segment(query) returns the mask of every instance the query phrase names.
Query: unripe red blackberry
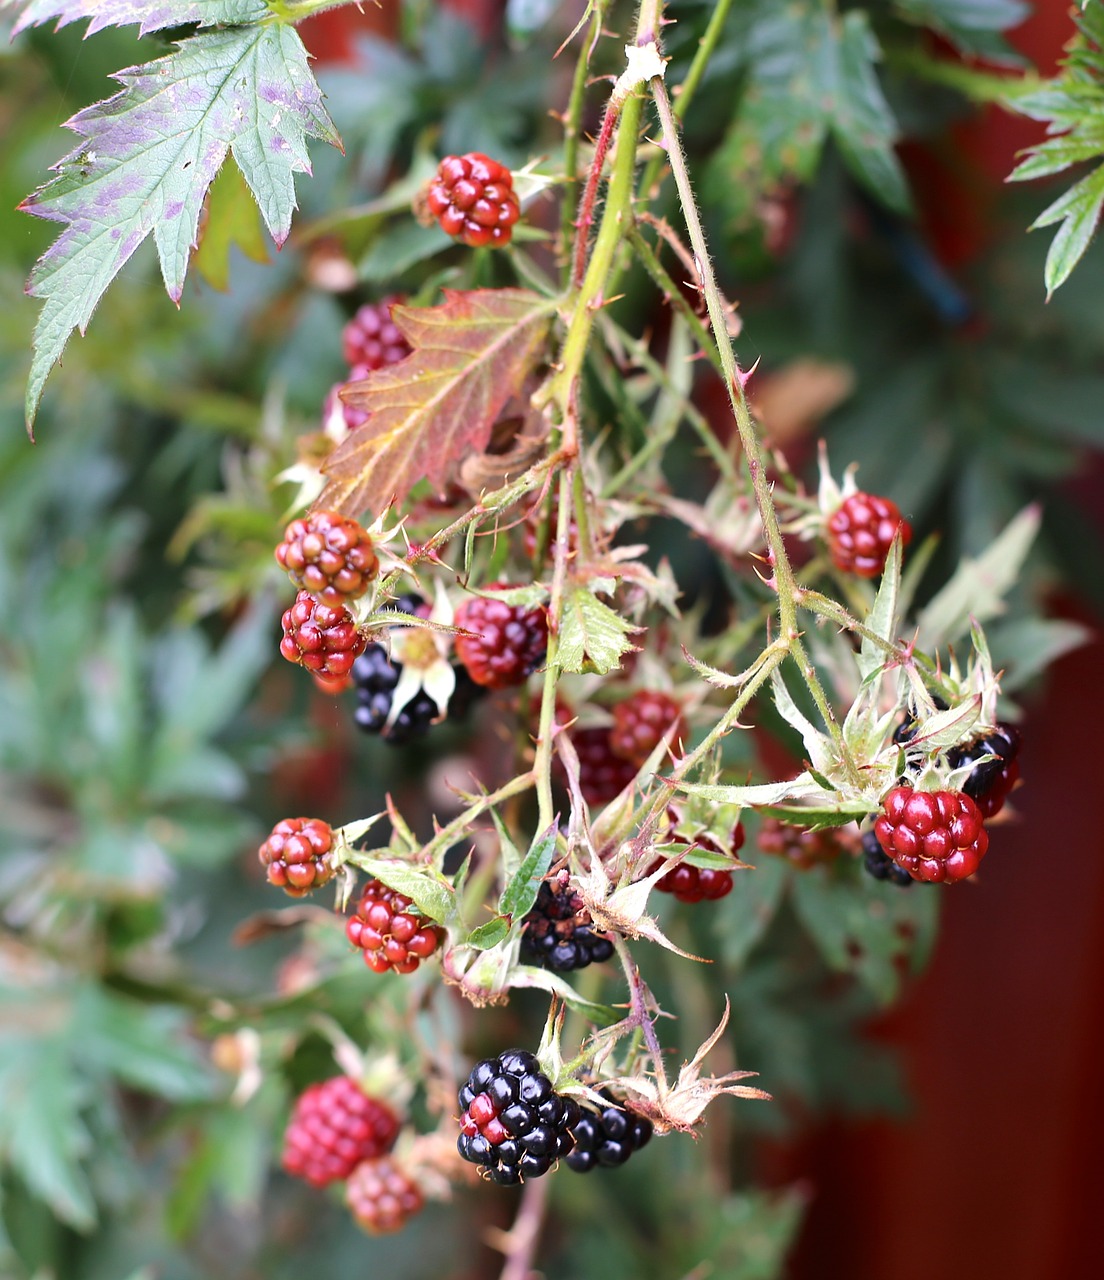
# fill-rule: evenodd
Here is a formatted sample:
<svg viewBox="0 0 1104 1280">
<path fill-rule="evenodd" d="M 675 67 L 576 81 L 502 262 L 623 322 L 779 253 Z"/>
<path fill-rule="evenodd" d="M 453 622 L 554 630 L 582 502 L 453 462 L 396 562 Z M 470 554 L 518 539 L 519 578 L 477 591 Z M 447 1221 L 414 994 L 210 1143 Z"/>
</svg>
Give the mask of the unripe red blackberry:
<svg viewBox="0 0 1104 1280">
<path fill-rule="evenodd" d="M 291 522 L 275 552 L 275 557 L 297 587 L 307 591 L 326 604 L 338 605 L 361 597 L 378 574 L 379 564 L 370 536 L 357 521 L 331 511 L 318 511 Z"/>
<path fill-rule="evenodd" d="M 686 729 L 681 717 L 681 704 L 667 693 L 649 690 L 638 690 L 616 705 L 613 710 L 614 724 L 609 734 L 610 748 L 615 755 L 637 766 L 643 764 L 659 742 L 674 727 L 670 743 L 671 750 L 678 754 Z"/>
<path fill-rule="evenodd" d="M 570 1131 L 581 1115 L 577 1102 L 556 1092 L 550 1080 L 541 1072 L 537 1058 L 526 1051 L 515 1049 L 478 1063 L 458 1095 L 461 1133 L 457 1146 L 462 1158 L 480 1166 L 481 1175 L 500 1185 L 518 1185 L 526 1179 L 547 1174 L 559 1157 L 569 1154 L 575 1142 Z"/>
<path fill-rule="evenodd" d="M 509 170 L 481 153 L 472 152 L 461 156 L 448 156 L 442 160 L 425 196 L 426 207 L 446 233 L 470 247 L 504 246 L 511 240 L 513 226 L 520 215 L 520 206 L 513 189 L 513 181 Z"/>
<path fill-rule="evenodd" d="M 522 936 L 520 954 L 522 961 L 558 972 L 569 972 L 611 959 L 615 947 L 608 935 L 594 931 L 592 919 L 580 894 L 569 885 L 557 887 L 545 880 L 540 886 L 536 903 L 525 919 L 525 930 Z"/>
<path fill-rule="evenodd" d="M 690 904 L 706 900 L 718 900 L 728 895 L 733 887 L 733 873 L 722 868 L 701 868 L 683 861 L 656 882 L 656 890 L 674 895 L 677 900 Z M 719 843 L 707 833 L 702 833 L 695 838 L 691 847 L 700 848 L 713 853 L 735 855 L 745 842 L 746 834 L 742 822 L 737 822 L 730 835 L 727 849 L 722 849 Z M 669 832 L 668 841 L 687 844 L 675 832 Z M 659 869 L 663 860 L 655 860 L 649 869 L 648 875 Z"/>
<path fill-rule="evenodd" d="M 403 298 L 396 295 L 390 295 L 377 302 L 362 305 L 344 327 L 342 337 L 343 356 L 349 365 L 357 368 L 359 378 L 371 372 L 397 363 L 410 354 L 412 349 L 391 318 L 392 307 L 403 302 Z"/>
<path fill-rule="evenodd" d="M 884 852 L 915 879 L 928 882 L 954 883 L 973 874 L 987 851 L 988 841 L 981 812 L 973 800 L 963 793 L 950 791 L 920 792 L 905 785 L 890 790 L 883 800 L 883 812 L 875 822 L 875 834 Z"/>
<path fill-rule="evenodd" d="M 578 757 L 580 773 L 580 787 L 584 800 L 591 806 L 604 805 L 618 796 L 635 778 L 638 771 L 636 766 L 614 755 L 611 749 L 608 730 L 600 727 L 572 730 L 571 740 Z"/>
<path fill-rule="evenodd" d="M 331 857 L 334 846 L 334 834 L 329 824 L 319 819 L 305 818 L 292 818 L 279 821 L 259 850 L 259 860 L 265 868 L 268 881 L 294 897 L 302 896 L 328 883 L 336 872 Z"/>
<path fill-rule="evenodd" d="M 359 632 L 351 613 L 343 605 L 331 606 L 319 602 L 307 590 L 299 591 L 294 604 L 282 616 L 283 639 L 280 644 L 280 653 L 289 661 L 320 675 L 335 679 L 345 676 L 351 671 L 354 662 L 366 646 L 367 637 Z"/>
<path fill-rule="evenodd" d="M 287 1172 L 319 1187 L 347 1178 L 360 1163 L 380 1157 L 390 1151 L 398 1136 L 400 1125 L 398 1118 L 384 1103 L 367 1095 L 354 1080 L 347 1076 L 339 1076 L 311 1086 L 297 1099 L 285 1135 L 282 1165 Z"/>
<path fill-rule="evenodd" d="M 904 520 L 897 505 L 888 498 L 857 492 L 846 498 L 826 522 L 829 554 L 837 569 L 863 577 L 876 577 L 882 572 L 894 536 L 899 530 L 902 547 L 908 544 L 912 535 L 911 525 Z"/>
<path fill-rule="evenodd" d="M 444 930 L 424 916 L 409 898 L 391 889 L 378 880 L 372 878 L 364 887 L 354 913 L 346 923 L 346 933 L 350 942 L 363 951 L 364 961 L 374 972 L 383 973 L 391 969 L 403 974 L 412 973 L 421 962 L 439 949 L 445 937 Z"/>
<path fill-rule="evenodd" d="M 500 689 L 520 685 L 542 663 L 547 647 L 547 621 L 543 611 L 509 604 L 500 598 L 472 597 L 460 605 L 455 614 L 455 625 L 474 634 L 457 636 L 455 642 L 456 655 L 476 684 L 493 689 Z M 495 583 L 490 589 L 506 590 L 510 584 Z"/>
<path fill-rule="evenodd" d="M 761 821 L 757 842 L 763 851 L 774 856 L 784 857 L 803 871 L 817 865 L 835 861 L 843 850 L 840 833 L 834 828 L 815 830 L 806 829 L 765 816 Z"/>
<path fill-rule="evenodd" d="M 589 1104 L 583 1104 L 580 1117 L 571 1130 L 576 1145 L 564 1161 L 574 1172 L 585 1173 L 599 1167 L 616 1167 L 626 1162 L 634 1152 L 646 1145 L 653 1135 L 653 1125 L 649 1120 L 616 1101 L 603 1090 L 602 1095 L 609 1103 L 600 1110 Z"/>
<path fill-rule="evenodd" d="M 392 1234 L 402 1230 L 408 1220 L 424 1208 L 424 1200 L 420 1187 L 389 1157 L 385 1156 L 363 1162 L 356 1167 L 348 1178 L 345 1189 L 345 1201 L 358 1224 L 371 1235 Z"/>
</svg>

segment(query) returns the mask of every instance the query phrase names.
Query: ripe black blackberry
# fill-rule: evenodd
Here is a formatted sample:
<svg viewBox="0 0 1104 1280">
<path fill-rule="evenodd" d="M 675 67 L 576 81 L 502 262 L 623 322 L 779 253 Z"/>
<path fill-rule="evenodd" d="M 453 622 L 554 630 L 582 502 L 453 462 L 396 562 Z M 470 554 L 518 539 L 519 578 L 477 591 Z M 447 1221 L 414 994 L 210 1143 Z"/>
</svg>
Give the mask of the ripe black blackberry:
<svg viewBox="0 0 1104 1280">
<path fill-rule="evenodd" d="M 973 763 L 985 755 L 995 755 L 995 759 L 976 764 L 962 785 L 962 791 L 976 801 L 986 817 L 990 817 L 1000 810 L 1019 775 L 1017 758 L 1021 743 L 1021 735 L 1015 727 L 1005 722 L 999 722 L 992 731 L 964 745 L 952 749 L 947 753 L 950 764 L 956 768 Z"/>
<path fill-rule="evenodd" d="M 461 1158 L 480 1166 L 480 1175 L 500 1185 L 520 1185 L 525 1179 L 545 1175 L 561 1156 L 566 1156 L 573 1148 L 572 1128 L 580 1118 L 580 1108 L 574 1100 L 557 1093 L 533 1054 L 516 1048 L 477 1064 L 458 1094 L 461 1132 L 457 1145 Z"/>
<path fill-rule="evenodd" d="M 871 829 L 863 834 L 861 841 L 864 870 L 874 878 L 904 888 L 910 887 L 914 880 L 905 869 L 897 865 L 882 849 L 875 832 Z"/>
<path fill-rule="evenodd" d="M 653 1133 L 653 1125 L 649 1120 L 614 1100 L 605 1090 L 601 1094 L 609 1103 L 600 1110 L 590 1106 L 583 1106 L 580 1118 L 572 1130 L 576 1147 L 566 1158 L 566 1165 L 575 1172 L 586 1173 L 597 1167 L 616 1167 L 626 1162 L 632 1154 L 648 1143 Z"/>
<path fill-rule="evenodd" d="M 594 932 L 592 919 L 579 893 L 568 885 L 558 888 L 546 881 L 541 884 L 536 902 L 526 918 L 521 944 L 521 957 L 523 961 L 557 972 L 568 972 L 610 959 L 614 952 L 614 945 L 608 935 Z"/>
</svg>

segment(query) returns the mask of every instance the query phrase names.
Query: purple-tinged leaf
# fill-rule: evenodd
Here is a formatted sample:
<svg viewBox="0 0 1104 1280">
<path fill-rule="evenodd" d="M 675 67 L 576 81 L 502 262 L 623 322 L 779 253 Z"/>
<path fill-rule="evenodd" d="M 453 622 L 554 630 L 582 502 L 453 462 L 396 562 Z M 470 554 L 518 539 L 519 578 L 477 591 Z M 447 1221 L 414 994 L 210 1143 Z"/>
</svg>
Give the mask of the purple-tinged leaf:
<svg viewBox="0 0 1104 1280">
<path fill-rule="evenodd" d="M 184 42 L 170 56 L 116 73 L 123 91 L 76 114 L 67 125 L 82 137 L 82 145 L 55 166 L 57 176 L 24 202 L 24 210 L 65 225 L 64 229 L 33 271 L 27 292 L 46 301 L 35 331 L 35 350 L 26 398 L 27 422 L 32 423 L 46 378 L 75 327 L 83 333 L 105 289 L 142 242 L 153 234 L 167 291 L 179 302 L 206 192 L 231 151 L 278 246 L 287 238 L 295 206 L 294 173 L 310 171 L 306 138 L 317 137 L 340 146 L 298 35 L 288 26 L 271 24 L 204 32 Z"/>
<path fill-rule="evenodd" d="M 89 21 L 86 36 L 110 26 L 138 25 L 141 34 L 194 23 L 201 27 L 255 23 L 272 15 L 265 0 L 0 0 L 0 8 L 23 8 L 14 26 L 14 32 L 55 19 L 60 27 L 85 19 Z"/>
</svg>

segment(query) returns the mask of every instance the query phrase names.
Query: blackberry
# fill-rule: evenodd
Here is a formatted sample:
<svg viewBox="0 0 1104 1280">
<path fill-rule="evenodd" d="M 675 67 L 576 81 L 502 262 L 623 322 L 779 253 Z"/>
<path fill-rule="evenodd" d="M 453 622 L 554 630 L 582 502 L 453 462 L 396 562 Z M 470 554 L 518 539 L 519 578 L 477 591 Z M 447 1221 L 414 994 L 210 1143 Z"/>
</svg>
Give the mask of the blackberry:
<svg viewBox="0 0 1104 1280">
<path fill-rule="evenodd" d="M 811 830 L 795 826 L 771 817 L 764 817 L 761 823 L 758 838 L 758 846 L 768 854 L 784 857 L 800 869 L 805 870 L 819 864 L 835 861 L 843 849 L 839 837 L 834 829 Z"/>
<path fill-rule="evenodd" d="M 718 900 L 730 894 L 734 884 L 732 872 L 721 868 L 702 868 L 683 862 L 663 876 L 656 884 L 656 890 L 671 894 L 678 900 L 691 905 L 704 900 Z M 674 831 L 668 832 L 668 840 L 677 843 L 690 843 L 692 848 L 700 848 L 714 853 L 735 855 L 744 844 L 746 835 L 742 822 L 737 822 L 730 833 L 727 851 L 708 833 L 699 834 L 692 842 L 682 840 Z M 663 860 L 656 860 L 650 866 L 648 874 L 658 870 Z M 674 817 L 673 811 L 669 811 L 669 817 Z"/>
<path fill-rule="evenodd" d="M 446 938 L 444 930 L 423 915 L 410 898 L 391 889 L 376 879 L 370 879 L 364 887 L 354 913 L 346 922 L 346 935 L 351 943 L 362 950 L 365 964 L 376 973 L 384 973 L 391 969 L 407 975 L 417 969 L 421 961 L 434 954 Z"/>
<path fill-rule="evenodd" d="M 385 1156 L 363 1162 L 354 1169 L 345 1185 L 345 1202 L 359 1225 L 370 1234 L 390 1234 L 402 1230 L 408 1219 L 421 1211 L 424 1206 L 424 1199 L 420 1188 L 390 1157 Z"/>
<path fill-rule="evenodd" d="M 391 710 L 393 693 L 399 681 L 402 668 L 392 663 L 384 647 L 376 642 L 367 646 L 364 652 L 354 663 L 351 672 L 357 696 L 358 705 L 354 713 L 354 722 L 364 733 L 377 734 L 383 730 Z"/>
<path fill-rule="evenodd" d="M 287 525 L 283 540 L 275 549 L 275 559 L 288 573 L 294 585 L 330 605 L 339 605 L 363 596 L 378 573 L 379 563 L 370 536 L 359 522 L 332 511 L 316 511 Z"/>
<path fill-rule="evenodd" d="M 329 824 L 319 819 L 293 818 L 279 821 L 259 850 L 259 860 L 265 868 L 268 881 L 294 897 L 300 897 L 328 883 L 336 872 L 331 860 L 335 836 Z"/>
<path fill-rule="evenodd" d="M 899 786 L 890 791 L 882 801 L 883 812 L 876 820 L 874 829 L 880 846 L 899 867 L 903 867 L 914 879 L 930 882 L 954 883 L 973 874 L 987 851 L 989 838 L 983 824 L 983 815 L 973 800 L 962 792 L 945 791 L 921 792 L 906 786 Z"/>
<path fill-rule="evenodd" d="M 481 153 L 474 152 L 459 156 L 452 155 L 444 158 L 426 192 L 424 204 L 446 233 L 469 247 L 503 246 L 510 242 L 513 226 L 520 214 L 519 202 L 514 192 L 512 174 L 504 166 Z"/>
<path fill-rule="evenodd" d="M 457 1145 L 461 1158 L 480 1166 L 480 1175 L 500 1185 L 518 1185 L 528 1178 L 545 1175 L 560 1157 L 569 1154 L 575 1142 L 571 1131 L 580 1118 L 580 1108 L 574 1100 L 557 1093 L 533 1054 L 514 1048 L 499 1056 L 479 1062 L 458 1094 L 461 1133 Z"/>
<path fill-rule="evenodd" d="M 637 691 L 615 706 L 613 710 L 614 725 L 609 734 L 610 748 L 613 754 L 637 766 L 642 765 L 660 741 L 674 727 L 670 744 L 672 751 L 678 751 L 686 730 L 681 717 L 681 704 L 668 694 L 645 689 Z"/>
<path fill-rule="evenodd" d="M 910 887 L 914 880 L 903 867 L 897 865 L 882 849 L 875 832 L 872 829 L 863 834 L 861 842 L 864 870 L 874 878 L 905 888 Z"/>
<path fill-rule="evenodd" d="M 345 360 L 352 367 L 356 367 L 360 376 L 399 362 L 411 353 L 412 349 L 392 320 L 392 307 L 405 301 L 401 296 L 390 295 L 377 302 L 362 305 L 344 327 L 342 337 L 342 349 Z"/>
<path fill-rule="evenodd" d="M 572 730 L 571 738 L 579 761 L 581 793 L 587 804 L 596 806 L 605 804 L 617 797 L 637 776 L 637 766 L 619 758 L 611 750 L 608 730 L 599 727 Z"/>
<path fill-rule="evenodd" d="M 347 1076 L 340 1076 L 309 1086 L 296 1102 L 285 1135 L 282 1165 L 287 1172 L 319 1187 L 347 1178 L 362 1161 L 378 1158 L 391 1150 L 399 1133 L 399 1120 L 384 1103 L 367 1095 L 353 1079 Z"/>
<path fill-rule="evenodd" d="M 581 1116 L 572 1129 L 576 1147 L 567 1156 L 565 1162 L 569 1168 L 578 1173 L 586 1173 L 597 1167 L 616 1167 L 626 1162 L 632 1154 L 647 1144 L 653 1135 L 653 1125 L 649 1120 L 616 1101 L 604 1089 L 601 1096 L 609 1101 L 601 1110 L 589 1105 L 583 1105 Z"/>
<path fill-rule="evenodd" d="M 300 590 L 294 603 L 282 616 L 283 637 L 280 644 L 280 652 L 288 661 L 304 667 L 312 673 L 336 679 L 348 674 L 357 658 L 365 649 L 366 637 L 360 633 L 350 612 L 342 605 L 332 606 L 319 602 L 307 590 Z"/>
<path fill-rule="evenodd" d="M 902 547 L 908 544 L 912 535 L 911 526 L 903 518 L 897 505 L 888 498 L 857 492 L 846 498 L 827 521 L 827 537 L 830 556 L 837 570 L 863 577 L 875 577 L 882 572 L 893 539 L 899 530 Z"/>
<path fill-rule="evenodd" d="M 592 919 L 579 893 L 568 885 L 557 888 L 545 880 L 540 886 L 536 903 L 526 917 L 520 952 L 523 961 L 557 972 L 569 972 L 611 959 L 615 947 L 607 934 L 594 932 Z"/>
<path fill-rule="evenodd" d="M 962 791 L 976 801 L 988 817 L 999 811 L 1019 774 L 1017 758 L 1021 743 L 1021 735 L 1015 727 L 1000 721 L 994 730 L 962 746 L 952 748 L 947 754 L 949 763 L 955 768 L 970 764 L 986 755 L 994 755 L 996 759 L 976 764 L 962 785 Z M 996 801 L 991 807 L 982 803 L 991 799 Z"/>
<path fill-rule="evenodd" d="M 499 689 L 520 685 L 542 662 L 547 648 L 547 622 L 543 611 L 509 604 L 500 598 L 472 596 L 456 610 L 455 625 L 474 634 L 456 636 L 455 652 L 475 683 L 490 689 Z M 507 589 L 510 583 L 493 583 L 491 589 Z"/>
</svg>

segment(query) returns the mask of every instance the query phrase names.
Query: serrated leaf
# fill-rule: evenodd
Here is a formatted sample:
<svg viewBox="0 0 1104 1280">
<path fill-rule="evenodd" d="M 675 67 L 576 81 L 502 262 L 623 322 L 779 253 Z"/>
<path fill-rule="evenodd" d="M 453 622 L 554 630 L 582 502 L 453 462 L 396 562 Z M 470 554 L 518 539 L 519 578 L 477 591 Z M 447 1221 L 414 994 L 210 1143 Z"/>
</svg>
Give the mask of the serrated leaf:
<svg viewBox="0 0 1104 1280">
<path fill-rule="evenodd" d="M 865 801 L 840 801 L 830 807 L 776 804 L 759 806 L 758 812 L 763 815 L 775 817 L 792 825 L 815 831 L 843 826 L 867 815 L 872 809 Z"/>
<path fill-rule="evenodd" d="M 548 829 L 536 837 L 516 873 L 505 886 L 499 900 L 498 910 L 501 915 L 514 920 L 521 920 L 531 909 L 536 901 L 541 883 L 546 875 L 555 855 L 558 835 L 557 823 L 553 823 Z"/>
<path fill-rule="evenodd" d="M 1104 204 L 1104 163 L 1078 182 L 1036 218 L 1030 229 L 1036 229 L 1061 220 L 1061 225 L 1052 242 L 1046 260 L 1044 277 L 1048 298 L 1069 276 L 1087 249 L 1099 225 Z"/>
<path fill-rule="evenodd" d="M 919 614 L 917 645 L 930 653 L 967 631 L 971 617 L 981 622 L 1002 612 L 1004 595 L 1017 580 L 1023 563 L 1038 531 L 1041 515 L 1039 507 L 1032 505 L 1020 512 L 980 556 L 963 560 L 952 577 Z"/>
<path fill-rule="evenodd" d="M 575 673 L 585 671 L 605 674 L 620 667 L 621 656 L 634 649 L 627 637 L 639 629 L 627 622 L 611 608 L 598 599 L 586 585 L 576 584 L 569 588 L 564 603 L 557 653 L 557 663 L 563 671 Z"/>
<path fill-rule="evenodd" d="M 455 913 L 455 892 L 450 884 L 429 868 L 383 859 L 366 858 L 355 860 L 355 864 L 390 888 L 410 898 L 423 914 L 440 924 L 444 924 Z"/>
<path fill-rule="evenodd" d="M 178 26 L 195 25 L 201 27 L 255 23 L 273 15 L 265 0 L 0 0 L 0 8 L 24 8 L 13 28 L 15 34 L 26 28 L 55 19 L 58 28 L 85 19 L 89 21 L 86 36 L 111 26 L 139 25 L 141 35 Z"/>
<path fill-rule="evenodd" d="M 300 37 L 288 26 L 273 24 L 203 32 L 184 41 L 167 57 L 118 72 L 114 77 L 125 87 L 113 97 L 86 109 L 66 122 L 84 141 L 54 168 L 58 175 L 23 203 L 26 211 L 66 226 L 33 271 L 27 291 L 46 301 L 35 329 L 35 350 L 26 398 L 27 423 L 32 423 L 46 379 L 74 329 L 84 332 L 103 293 L 140 244 L 153 234 L 167 292 L 179 301 L 204 199 L 228 152 L 232 153 L 277 244 L 287 239 L 295 206 L 294 173 L 311 171 L 305 142 L 310 136 L 341 144 L 325 110 Z"/>
<path fill-rule="evenodd" d="M 478 950 L 487 950 L 497 945 L 507 937 L 510 929 L 510 922 L 506 917 L 499 915 L 472 930 L 466 940 L 466 944 Z"/>
<path fill-rule="evenodd" d="M 391 316 L 414 352 L 399 364 L 377 371 L 342 391 L 347 403 L 370 416 L 327 459 L 323 468 L 329 480 L 316 505 L 350 514 L 382 510 L 390 501 L 401 501 L 422 478 L 442 490 L 456 464 L 468 453 L 484 450 L 497 417 L 509 399 L 520 392 L 526 378 L 541 356 L 556 303 L 524 289 L 497 290 L 445 291 L 445 303 L 429 308 L 394 307 Z"/>
<path fill-rule="evenodd" d="M 231 249 L 235 246 L 252 261 L 262 264 L 268 263 L 268 253 L 259 210 L 236 163 L 230 162 L 224 165 L 211 187 L 207 202 L 207 216 L 193 260 L 194 269 L 213 287 L 225 293 L 229 286 Z"/>
</svg>

